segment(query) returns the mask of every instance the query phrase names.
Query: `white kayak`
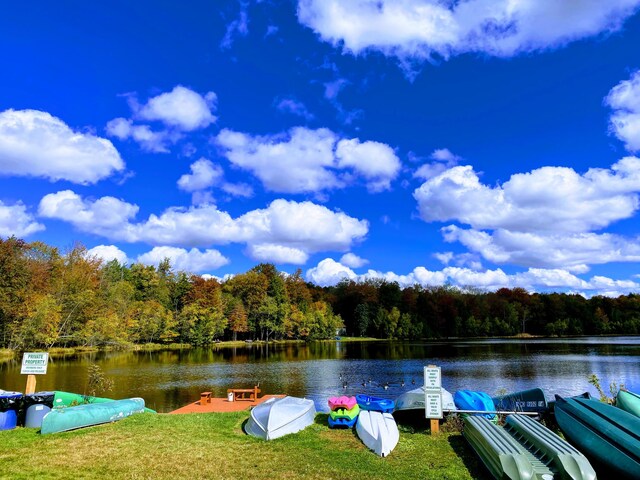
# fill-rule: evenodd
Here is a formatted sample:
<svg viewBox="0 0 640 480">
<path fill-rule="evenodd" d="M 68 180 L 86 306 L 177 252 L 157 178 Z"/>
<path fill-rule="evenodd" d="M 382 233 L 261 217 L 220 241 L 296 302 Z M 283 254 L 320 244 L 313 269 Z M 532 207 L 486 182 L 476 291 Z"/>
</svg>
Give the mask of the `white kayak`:
<svg viewBox="0 0 640 480">
<path fill-rule="evenodd" d="M 410 410 L 425 410 L 425 394 L 424 387 L 420 387 L 413 390 L 406 392 L 398 397 L 396 400 L 395 411 Z M 454 402 L 452 394 L 445 389 L 441 387 L 442 401 L 442 409 L 445 411 L 451 411 L 457 409 Z"/>
<path fill-rule="evenodd" d="M 358 419 L 356 426 L 356 431 L 359 437 L 366 446 L 380 456 L 385 457 L 394 449 L 399 440 L 399 433 L 396 422 L 391 414 L 374 411 L 361 410 Z"/>
<path fill-rule="evenodd" d="M 302 430 L 314 422 L 316 411 L 313 400 L 287 396 L 282 398 L 272 398 L 257 406 L 252 409 L 250 417 L 245 426 L 245 433 L 267 440 L 272 440 L 288 434 L 295 433 Z"/>
</svg>

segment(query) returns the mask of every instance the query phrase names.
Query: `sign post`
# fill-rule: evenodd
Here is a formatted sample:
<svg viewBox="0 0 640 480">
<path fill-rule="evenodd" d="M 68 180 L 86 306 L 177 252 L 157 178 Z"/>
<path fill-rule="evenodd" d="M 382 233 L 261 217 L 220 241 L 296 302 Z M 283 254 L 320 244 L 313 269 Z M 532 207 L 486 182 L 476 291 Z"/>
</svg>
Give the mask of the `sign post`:
<svg viewBox="0 0 640 480">
<path fill-rule="evenodd" d="M 443 418 L 441 387 L 441 368 L 434 365 L 424 366 L 424 380 L 425 402 L 425 417 L 430 420 L 430 431 L 432 435 L 439 433 L 439 420 Z"/>
<path fill-rule="evenodd" d="M 48 353 L 44 352 L 25 352 L 23 356 L 21 374 L 28 374 L 25 392 L 26 395 L 35 393 L 36 385 L 36 379 L 35 375 L 43 375 L 47 373 L 48 359 Z"/>
</svg>

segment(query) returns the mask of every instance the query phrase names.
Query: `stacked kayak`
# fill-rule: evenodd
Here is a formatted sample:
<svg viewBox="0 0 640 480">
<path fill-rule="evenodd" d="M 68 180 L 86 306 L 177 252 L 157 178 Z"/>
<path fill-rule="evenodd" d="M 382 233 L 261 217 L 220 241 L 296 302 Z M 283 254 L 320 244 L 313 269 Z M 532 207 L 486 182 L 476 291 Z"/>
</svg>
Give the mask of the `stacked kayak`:
<svg viewBox="0 0 640 480">
<path fill-rule="evenodd" d="M 495 411 L 495 406 L 493 401 L 489 395 L 484 392 L 465 390 L 459 390 L 454 395 L 454 400 L 456 407 L 460 410 L 485 411 L 490 412 Z M 485 414 L 481 416 L 493 421 L 497 421 L 497 418 L 495 414 Z M 482 414 L 473 414 L 477 416 Z"/>
<path fill-rule="evenodd" d="M 282 398 L 272 398 L 260 404 L 252 409 L 250 417 L 245 426 L 245 432 L 253 436 L 266 440 L 272 440 L 283 436 L 289 434 L 295 433 L 302 430 L 314 422 L 316 411 L 313 400 L 287 396 Z"/>
<path fill-rule="evenodd" d="M 356 400 L 361 410 L 373 411 L 377 412 L 388 413 L 392 413 L 396 404 L 393 400 L 377 397 L 361 394 L 356 395 Z"/>
<path fill-rule="evenodd" d="M 616 400 L 616 406 L 640 418 L 640 395 L 630 391 L 621 388 L 617 395 Z"/>
<path fill-rule="evenodd" d="M 46 434 L 62 432 L 75 429 L 107 423 L 114 422 L 134 414 L 144 412 L 144 401 L 141 397 L 123 400 L 116 400 L 108 402 L 81 405 L 70 408 L 56 408 L 47 413 L 42 420 L 41 430 L 41 434 Z"/>
<path fill-rule="evenodd" d="M 634 479 L 640 478 L 640 418 L 619 408 L 591 399 L 582 397 L 564 398 L 556 395 L 555 410 L 555 417 L 558 424 L 567 438 L 595 463 L 610 471 L 608 478 L 612 478 L 616 474 L 623 478 Z"/>
<path fill-rule="evenodd" d="M 385 413 L 378 411 L 361 410 L 356 425 L 356 431 L 359 437 L 368 448 L 381 457 L 386 457 L 395 447 L 399 440 L 399 432 L 395 421 L 391 413 Z"/>
<path fill-rule="evenodd" d="M 352 428 L 356 423 L 360 410 L 355 397 L 340 396 L 342 397 L 332 397 L 327 401 L 331 411 L 328 417 L 328 423 L 330 428 Z"/>
</svg>

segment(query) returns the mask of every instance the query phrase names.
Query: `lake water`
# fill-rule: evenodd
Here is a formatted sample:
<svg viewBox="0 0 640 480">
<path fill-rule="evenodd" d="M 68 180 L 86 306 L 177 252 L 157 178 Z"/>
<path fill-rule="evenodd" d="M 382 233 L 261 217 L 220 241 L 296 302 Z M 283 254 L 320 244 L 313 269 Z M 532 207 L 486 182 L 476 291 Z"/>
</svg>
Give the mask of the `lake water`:
<svg viewBox="0 0 640 480">
<path fill-rule="evenodd" d="M 116 398 L 142 396 L 150 407 L 165 413 L 197 400 L 201 391 L 212 391 L 214 396 L 225 397 L 227 388 L 250 388 L 259 382 L 263 394 L 284 393 L 313 399 L 319 411 L 327 411 L 326 399 L 334 395 L 363 393 L 391 398 L 423 384 L 423 366 L 432 364 L 442 367 L 442 386 L 452 392 L 461 389 L 481 390 L 493 395 L 502 390 L 510 392 L 536 387 L 542 388 L 549 400 L 554 394 L 571 395 L 596 391 L 588 382 L 588 376 L 593 373 L 599 377 L 606 392 L 611 381 L 622 383 L 632 390 L 640 391 L 640 337 L 585 337 L 568 339 L 492 340 L 435 342 L 322 342 L 306 344 L 249 345 L 239 348 L 228 347 L 156 352 L 111 352 L 52 358 L 46 376 L 38 376 L 37 390 L 61 390 L 83 393 L 87 382 L 87 368 L 92 362 L 100 365 L 106 376 L 115 381 L 115 389 L 104 396 Z M 0 389 L 24 391 L 26 376 L 20 375 L 20 361 L 0 362 Z"/>
</svg>

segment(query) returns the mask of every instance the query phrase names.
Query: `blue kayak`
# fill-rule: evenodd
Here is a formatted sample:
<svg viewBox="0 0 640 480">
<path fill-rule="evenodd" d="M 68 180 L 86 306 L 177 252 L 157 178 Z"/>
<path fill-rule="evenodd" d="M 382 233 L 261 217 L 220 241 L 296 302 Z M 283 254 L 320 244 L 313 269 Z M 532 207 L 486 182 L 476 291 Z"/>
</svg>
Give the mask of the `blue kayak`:
<svg viewBox="0 0 640 480">
<path fill-rule="evenodd" d="M 346 417 L 332 418 L 330 415 L 328 418 L 328 424 L 330 428 L 351 428 L 357 423 L 358 415 L 350 419 Z"/>
<path fill-rule="evenodd" d="M 464 390 L 459 390 L 454 395 L 454 403 L 459 410 L 490 411 L 495 411 L 495 406 L 493 401 L 489 395 L 484 392 Z M 492 420 L 496 418 L 495 414 L 485 414 L 484 417 L 490 420 Z"/>
<path fill-rule="evenodd" d="M 384 413 L 392 413 L 395 407 L 395 403 L 393 400 L 377 397 L 370 396 L 362 394 L 358 394 L 356 397 L 357 403 L 361 409 L 371 411 L 376 411 Z"/>
</svg>

